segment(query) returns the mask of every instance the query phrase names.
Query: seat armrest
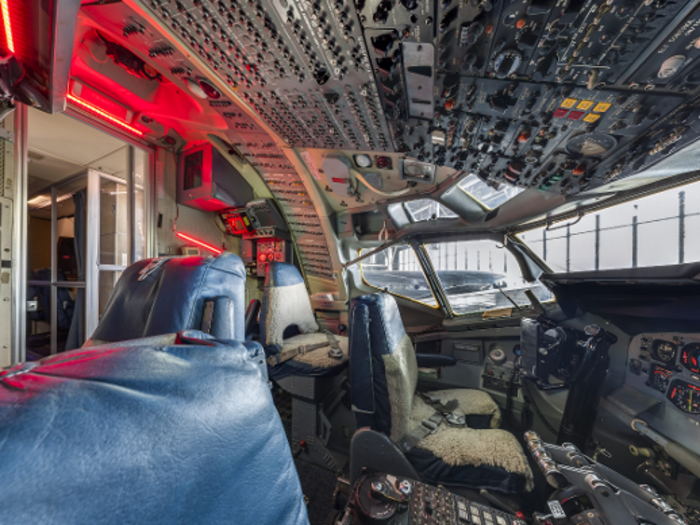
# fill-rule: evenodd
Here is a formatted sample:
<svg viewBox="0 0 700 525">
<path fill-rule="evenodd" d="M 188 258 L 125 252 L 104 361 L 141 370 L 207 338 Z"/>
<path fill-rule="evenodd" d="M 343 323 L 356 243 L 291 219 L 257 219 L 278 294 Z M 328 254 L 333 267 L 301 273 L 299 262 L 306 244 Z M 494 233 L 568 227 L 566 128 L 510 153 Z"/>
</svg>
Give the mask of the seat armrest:
<svg viewBox="0 0 700 525">
<path fill-rule="evenodd" d="M 452 356 L 440 354 L 425 354 L 417 353 L 416 356 L 418 367 L 423 368 L 431 368 L 456 365 L 456 359 Z"/>
</svg>

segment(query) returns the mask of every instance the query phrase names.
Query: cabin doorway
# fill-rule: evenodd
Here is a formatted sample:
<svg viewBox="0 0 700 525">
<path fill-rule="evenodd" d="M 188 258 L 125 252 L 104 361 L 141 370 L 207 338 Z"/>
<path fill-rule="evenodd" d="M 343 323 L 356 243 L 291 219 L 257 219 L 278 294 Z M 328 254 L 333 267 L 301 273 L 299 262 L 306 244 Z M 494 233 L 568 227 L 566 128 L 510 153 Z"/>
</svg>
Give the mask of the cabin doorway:
<svg viewBox="0 0 700 525">
<path fill-rule="evenodd" d="M 150 153 L 145 150 L 95 129 L 67 115 L 49 115 L 30 109 L 28 127 L 29 165 L 27 259 L 27 360 L 34 360 L 52 354 L 80 347 L 93 332 L 121 273 L 128 265 L 148 255 L 149 208 L 148 203 Z"/>
</svg>

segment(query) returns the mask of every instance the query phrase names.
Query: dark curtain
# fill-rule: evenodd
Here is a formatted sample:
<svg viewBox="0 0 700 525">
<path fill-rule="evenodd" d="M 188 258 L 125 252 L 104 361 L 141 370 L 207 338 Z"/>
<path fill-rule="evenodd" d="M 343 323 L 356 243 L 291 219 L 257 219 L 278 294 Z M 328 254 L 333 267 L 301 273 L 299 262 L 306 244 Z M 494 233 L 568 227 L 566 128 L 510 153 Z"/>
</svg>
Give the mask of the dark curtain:
<svg viewBox="0 0 700 525">
<path fill-rule="evenodd" d="M 75 209 L 74 220 L 74 244 L 78 276 L 78 280 L 84 282 L 85 280 L 85 270 L 84 266 L 85 256 L 85 236 L 86 198 L 85 191 L 81 190 L 73 195 Z M 84 312 L 85 292 L 85 288 L 78 288 L 75 303 L 71 325 L 66 343 L 65 350 L 70 350 L 81 347 L 84 340 L 84 329 L 83 324 Z"/>
</svg>

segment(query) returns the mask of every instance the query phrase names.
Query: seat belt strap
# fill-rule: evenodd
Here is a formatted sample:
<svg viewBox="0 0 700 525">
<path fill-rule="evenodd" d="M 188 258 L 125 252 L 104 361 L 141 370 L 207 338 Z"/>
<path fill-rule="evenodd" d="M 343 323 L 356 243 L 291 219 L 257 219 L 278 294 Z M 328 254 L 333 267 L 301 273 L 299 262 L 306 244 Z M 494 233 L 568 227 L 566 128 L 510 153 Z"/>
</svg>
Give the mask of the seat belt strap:
<svg viewBox="0 0 700 525">
<path fill-rule="evenodd" d="M 269 366 L 275 366 L 290 360 L 300 355 L 303 355 L 314 350 L 316 350 L 330 345 L 327 341 L 323 343 L 320 343 L 308 345 L 304 345 L 280 352 L 270 356 L 265 360 Z"/>
<path fill-rule="evenodd" d="M 402 437 L 398 443 L 399 447 L 406 453 L 416 446 L 422 439 L 436 432 L 443 421 L 446 417 L 441 413 L 436 411 L 430 418 L 422 420 L 420 424 Z"/>
<path fill-rule="evenodd" d="M 446 423 L 450 426 L 455 427 L 466 427 L 466 415 L 463 410 L 459 408 L 458 400 L 451 400 L 444 404 L 442 403 L 437 395 L 429 393 L 417 392 L 418 395 L 428 404 L 437 411 L 444 415 Z"/>
<path fill-rule="evenodd" d="M 420 425 L 410 431 L 399 440 L 398 444 L 404 452 L 408 452 L 417 445 L 419 441 L 436 432 L 443 421 L 452 427 L 462 428 L 466 427 L 466 415 L 458 406 L 457 400 L 451 400 L 444 404 L 439 400 L 438 396 L 428 393 L 416 392 L 422 399 L 436 411 L 430 418 L 421 421 Z"/>
<path fill-rule="evenodd" d="M 331 348 L 328 353 L 329 357 L 339 360 L 343 358 L 343 353 L 340 347 L 339 343 L 336 338 L 331 332 L 326 330 L 325 334 L 328 340 L 328 344 L 329 344 Z"/>
<path fill-rule="evenodd" d="M 437 411 L 445 415 L 450 413 L 457 409 L 459 405 L 457 400 L 451 400 L 444 404 L 440 401 L 439 397 L 433 394 L 425 393 L 421 392 L 417 392 L 418 396 L 425 402 Z"/>
</svg>

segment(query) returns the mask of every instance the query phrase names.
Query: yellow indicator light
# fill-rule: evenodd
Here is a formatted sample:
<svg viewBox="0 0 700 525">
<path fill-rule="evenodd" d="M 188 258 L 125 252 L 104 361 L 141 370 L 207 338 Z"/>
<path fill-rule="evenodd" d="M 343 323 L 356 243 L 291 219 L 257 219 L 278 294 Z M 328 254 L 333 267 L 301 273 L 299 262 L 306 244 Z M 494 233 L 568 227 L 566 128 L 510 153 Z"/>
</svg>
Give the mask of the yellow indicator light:
<svg viewBox="0 0 700 525">
<path fill-rule="evenodd" d="M 592 107 L 594 103 L 594 101 L 587 100 L 583 100 L 577 105 L 577 109 L 585 111 Z"/>
<path fill-rule="evenodd" d="M 583 120 L 585 122 L 592 123 L 597 121 L 600 117 L 600 115 L 591 113 L 584 117 Z"/>
<path fill-rule="evenodd" d="M 600 102 L 595 106 L 593 110 L 594 112 L 603 113 L 607 111 L 611 106 L 611 104 L 610 103 L 606 103 Z"/>
<path fill-rule="evenodd" d="M 567 98 L 562 102 L 561 106 L 565 108 L 572 108 L 578 101 L 578 99 L 572 98 Z"/>
</svg>

